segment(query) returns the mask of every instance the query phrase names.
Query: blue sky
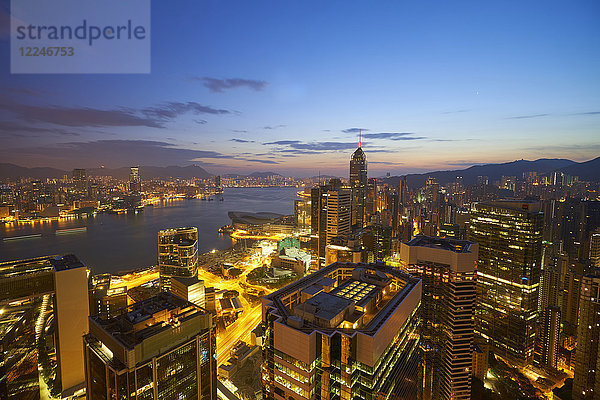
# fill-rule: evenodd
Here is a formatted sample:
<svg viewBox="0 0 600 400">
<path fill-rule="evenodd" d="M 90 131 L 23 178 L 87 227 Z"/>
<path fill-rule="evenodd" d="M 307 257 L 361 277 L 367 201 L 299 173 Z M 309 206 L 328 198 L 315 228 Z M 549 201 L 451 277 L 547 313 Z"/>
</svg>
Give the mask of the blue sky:
<svg viewBox="0 0 600 400">
<path fill-rule="evenodd" d="M 347 174 L 349 158 L 357 142 L 357 128 L 361 128 L 371 176 L 457 168 L 484 162 L 503 162 L 517 159 L 567 158 L 582 162 L 600 154 L 600 4 L 596 1 L 410 2 L 388 1 L 152 1 L 152 73 L 145 75 L 10 75 L 7 55 L 0 61 L 0 160 L 28 166 L 52 166 L 66 169 L 99 166 L 198 164 L 215 173 L 271 170 L 288 175 Z M 1 0 L 0 52 L 8 55 L 8 1 Z"/>
</svg>

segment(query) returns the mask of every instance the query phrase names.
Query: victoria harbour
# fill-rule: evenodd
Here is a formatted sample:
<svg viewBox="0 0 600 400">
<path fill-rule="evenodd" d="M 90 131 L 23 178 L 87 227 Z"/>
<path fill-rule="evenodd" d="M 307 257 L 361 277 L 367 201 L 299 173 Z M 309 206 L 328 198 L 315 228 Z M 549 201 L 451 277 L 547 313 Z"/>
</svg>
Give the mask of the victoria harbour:
<svg viewBox="0 0 600 400">
<path fill-rule="evenodd" d="M 158 231 L 171 227 L 188 226 L 198 227 L 198 246 L 201 253 L 216 249 L 225 249 L 231 246 L 232 242 L 229 236 L 218 233 L 219 228 L 231 222 L 228 216 L 228 211 L 271 212 L 292 215 L 297 188 L 225 188 L 223 196 L 224 201 L 203 201 L 196 199 L 180 199 L 165 201 L 153 207 L 146 207 L 142 212 L 125 214 L 99 214 L 93 217 L 84 217 L 32 223 L 16 223 L 0 225 L 0 261 L 54 254 L 74 253 L 96 273 L 111 273 L 155 265 L 157 257 L 156 239 Z M 8 239 L 17 237 L 21 239 Z"/>
</svg>

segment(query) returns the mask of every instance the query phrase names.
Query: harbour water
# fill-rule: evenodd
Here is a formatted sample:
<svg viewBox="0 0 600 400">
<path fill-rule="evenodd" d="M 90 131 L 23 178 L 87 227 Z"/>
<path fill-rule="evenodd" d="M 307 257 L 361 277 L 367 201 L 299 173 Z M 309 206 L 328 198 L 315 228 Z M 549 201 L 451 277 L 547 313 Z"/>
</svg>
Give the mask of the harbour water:
<svg viewBox="0 0 600 400">
<path fill-rule="evenodd" d="M 231 222 L 227 215 L 228 211 L 271 212 L 285 214 L 293 214 L 297 188 L 226 188 L 223 195 L 224 201 L 203 201 L 195 199 L 167 201 L 153 207 L 146 207 L 143 212 L 136 214 L 99 214 L 93 217 L 84 217 L 55 221 L 0 225 L 0 261 L 30 258 L 48 255 L 72 253 L 79 257 L 94 273 L 115 272 L 150 266 L 156 264 L 157 254 L 157 234 L 159 230 L 173 227 L 188 226 L 198 226 L 200 252 L 228 248 L 231 244 L 229 237 L 218 233 L 218 228 Z"/>
</svg>

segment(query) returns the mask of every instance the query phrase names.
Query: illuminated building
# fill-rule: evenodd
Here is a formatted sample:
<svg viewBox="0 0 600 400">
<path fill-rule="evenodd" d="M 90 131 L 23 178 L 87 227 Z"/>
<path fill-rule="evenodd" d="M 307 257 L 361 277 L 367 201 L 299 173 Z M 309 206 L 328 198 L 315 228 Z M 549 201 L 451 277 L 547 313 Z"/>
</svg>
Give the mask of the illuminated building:
<svg viewBox="0 0 600 400">
<path fill-rule="evenodd" d="M 349 180 L 352 193 L 352 218 L 351 222 L 352 226 L 363 227 L 366 221 L 367 186 L 368 185 L 367 172 L 367 163 L 366 156 L 361 147 L 361 142 L 359 142 L 359 146 L 352 155 L 350 162 L 350 171 Z"/>
<path fill-rule="evenodd" d="M 543 216 L 538 202 L 502 200 L 488 203 L 477 203 L 472 206 L 470 226 L 470 240 L 479 244 L 479 256 L 477 274 L 478 303 L 475 317 L 477 333 L 490 341 L 494 352 L 518 365 L 530 364 L 533 360 L 535 335 L 535 325 L 538 315 L 538 297 L 541 268 Z"/>
<path fill-rule="evenodd" d="M 185 399 L 216 400 L 216 336 L 211 314 L 190 302 L 168 293 L 162 292 L 155 296 L 122 309 L 119 315 L 109 318 L 98 315 L 89 317 L 90 333 L 84 337 L 86 372 L 86 392 L 89 400 L 104 399 Z"/>
<path fill-rule="evenodd" d="M 418 312 L 421 299 L 421 281 L 396 269 L 383 264 L 349 263 L 333 263 L 262 298 L 264 336 L 263 340 L 263 398 L 280 400 L 297 399 L 414 399 L 418 391 L 418 369 L 419 355 Z"/>
<path fill-rule="evenodd" d="M 600 268 L 600 228 L 591 234 L 590 239 L 590 248 L 589 257 L 593 264 L 595 268 Z"/>
<path fill-rule="evenodd" d="M 87 173 L 86 169 L 74 169 L 72 173 L 74 186 L 75 189 L 78 194 L 83 195 L 87 194 L 88 186 L 88 182 Z"/>
<path fill-rule="evenodd" d="M 332 239 L 331 243 L 326 246 L 325 266 L 335 262 L 348 262 L 357 263 L 363 261 L 363 253 L 360 244 L 356 241 L 337 237 Z"/>
<path fill-rule="evenodd" d="M 170 277 L 193 277 L 197 275 L 198 253 L 198 232 L 196 227 L 188 227 L 184 228 L 178 228 L 159 231 L 158 236 L 158 262 L 160 278 L 160 286 L 162 291 L 169 291 L 170 283 Z"/>
<path fill-rule="evenodd" d="M 171 277 L 171 281 L 170 292 L 175 295 L 193 303 L 199 307 L 206 308 L 206 299 L 204 281 L 200 280 L 196 277 L 185 278 L 177 277 Z"/>
<path fill-rule="evenodd" d="M 43 378 L 54 395 L 68 396 L 84 385 L 84 362 L 81 338 L 88 330 L 87 318 L 89 313 L 87 269 L 74 255 L 54 256 L 0 263 L 0 399 L 40 399 L 40 382 Z"/>
<path fill-rule="evenodd" d="M 92 276 L 91 280 L 90 301 L 90 315 L 101 313 L 111 316 L 114 311 L 127 306 L 127 287 L 110 288 L 111 274 L 100 274 Z"/>
<path fill-rule="evenodd" d="M 141 178 L 139 171 L 139 167 L 131 167 L 130 169 L 129 180 L 129 189 L 130 193 L 138 193 L 142 191 L 142 187 Z"/>
<path fill-rule="evenodd" d="M 330 244 L 332 239 L 335 237 L 347 238 L 351 232 L 350 215 L 351 217 L 351 195 L 350 191 L 340 189 L 342 190 L 332 190 L 327 193 L 327 210 L 326 243 Z"/>
<path fill-rule="evenodd" d="M 600 354 L 599 350 L 600 334 L 600 276 L 596 275 L 585 275 L 582 280 L 581 289 L 579 322 L 577 334 L 577 347 L 575 355 L 575 363 L 574 378 L 572 396 L 573 400 L 596 400 L 600 399 L 600 380 L 597 375 L 600 370 Z"/>
<path fill-rule="evenodd" d="M 338 236 L 347 237 L 351 231 L 351 191 L 342 188 L 340 179 L 331 179 L 327 185 L 321 185 L 311 189 L 311 248 L 319 267 L 324 265 L 325 260 L 326 246 L 331 243 L 332 238 Z"/>
<path fill-rule="evenodd" d="M 368 178 L 367 183 L 366 199 L 365 208 L 365 224 L 368 224 L 372 215 L 374 215 L 377 211 L 377 180 L 374 178 Z"/>
<path fill-rule="evenodd" d="M 421 349 L 423 356 L 422 379 L 422 391 L 419 398 L 426 400 L 435 399 L 470 399 L 473 356 L 474 324 L 474 315 L 476 295 L 475 273 L 479 247 L 476 243 L 418 235 L 407 243 L 401 243 L 400 258 L 403 270 L 422 280 L 421 327 Z"/>
</svg>

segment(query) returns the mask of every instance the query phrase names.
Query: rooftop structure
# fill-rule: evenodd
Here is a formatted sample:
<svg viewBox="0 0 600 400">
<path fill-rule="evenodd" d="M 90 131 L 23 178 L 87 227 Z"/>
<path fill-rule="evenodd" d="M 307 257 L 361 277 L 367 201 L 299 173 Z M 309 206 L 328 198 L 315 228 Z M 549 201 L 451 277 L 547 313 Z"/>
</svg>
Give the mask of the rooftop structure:
<svg viewBox="0 0 600 400">
<path fill-rule="evenodd" d="M 341 398 L 387 398 L 393 395 L 417 396 L 417 361 L 417 316 L 421 295 L 421 281 L 384 264 L 346 263 L 333 263 L 263 298 L 263 319 L 270 341 L 265 345 L 264 356 L 266 368 L 263 379 L 265 397 L 270 399 L 305 398 L 310 398 L 317 394 L 322 398 L 333 398 L 331 393 L 342 393 Z M 359 379 L 348 371 L 359 371 Z"/>
</svg>

